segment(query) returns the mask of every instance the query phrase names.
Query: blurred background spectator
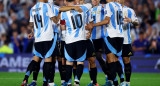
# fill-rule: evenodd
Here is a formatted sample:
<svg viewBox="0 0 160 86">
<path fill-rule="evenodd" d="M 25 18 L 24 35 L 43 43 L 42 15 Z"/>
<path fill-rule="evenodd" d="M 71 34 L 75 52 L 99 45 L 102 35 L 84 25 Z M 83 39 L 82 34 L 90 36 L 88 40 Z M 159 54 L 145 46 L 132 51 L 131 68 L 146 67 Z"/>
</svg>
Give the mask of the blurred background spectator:
<svg viewBox="0 0 160 86">
<path fill-rule="evenodd" d="M 27 37 L 27 31 L 29 19 L 29 14 L 30 8 L 34 5 L 35 5 L 37 0 L 0 0 L 0 47 L 2 47 L 5 43 L 6 40 L 10 40 L 8 46 L 12 49 L 14 53 L 30 53 L 32 52 L 33 44 L 34 39 L 28 40 Z M 126 0 L 125 3 L 126 6 L 133 8 L 137 16 L 140 23 L 140 25 L 136 27 L 132 25 L 131 30 L 133 50 L 135 51 L 135 53 L 139 52 L 144 54 L 148 53 L 155 54 L 160 54 L 160 0 Z M 54 0 L 54 3 L 59 6 L 64 6 L 64 0 Z M 105 0 L 101 0 L 101 3 L 104 4 L 106 3 Z M 86 2 L 91 2 L 90 0 L 86 0 Z"/>
<path fill-rule="evenodd" d="M 132 48 L 133 46 L 133 51 L 136 52 L 142 53 L 143 54 L 147 52 L 147 50 L 149 43 L 147 40 L 147 39 L 144 38 L 145 34 L 144 36 L 144 32 L 140 32 L 139 35 L 139 39 L 138 39 L 133 42 Z"/>
</svg>

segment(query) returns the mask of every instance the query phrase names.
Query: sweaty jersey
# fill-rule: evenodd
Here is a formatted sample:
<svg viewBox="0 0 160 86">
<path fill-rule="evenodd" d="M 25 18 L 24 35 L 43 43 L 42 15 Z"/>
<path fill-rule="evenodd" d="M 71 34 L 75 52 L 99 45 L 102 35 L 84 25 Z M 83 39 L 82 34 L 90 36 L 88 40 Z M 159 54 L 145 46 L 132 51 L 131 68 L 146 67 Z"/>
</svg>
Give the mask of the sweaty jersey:
<svg viewBox="0 0 160 86">
<path fill-rule="evenodd" d="M 131 38 L 130 31 L 130 27 L 131 23 L 127 23 L 129 24 L 124 24 L 123 26 L 124 40 L 124 44 L 131 44 Z M 123 9 L 123 13 L 124 17 L 128 17 L 129 18 L 133 21 L 138 20 L 134 11 L 134 10 L 128 7 L 124 6 Z"/>
<path fill-rule="evenodd" d="M 53 39 L 54 35 L 52 25 L 52 20 L 50 18 L 54 17 L 55 15 L 52 10 L 50 5 L 47 3 L 39 2 L 31 8 L 30 13 L 30 22 L 33 22 L 34 24 L 34 32 L 35 42 L 47 41 L 51 41 Z"/>
<path fill-rule="evenodd" d="M 88 5 L 83 6 L 85 5 L 80 5 L 80 6 L 83 11 L 83 12 L 80 13 L 74 10 L 63 12 L 61 14 L 61 20 L 65 20 L 66 29 L 65 34 L 65 40 L 66 44 L 68 44 L 82 40 L 86 40 L 85 29 L 85 25 L 86 21 L 85 20 L 86 18 L 86 14 L 89 9 L 91 9 L 92 5 L 90 4 L 86 4 Z"/>
<path fill-rule="evenodd" d="M 95 7 L 94 6 L 91 10 L 91 12 L 93 19 L 93 23 L 97 23 L 103 21 L 104 19 L 104 9 L 101 4 L 99 6 Z M 106 27 L 106 25 L 101 25 L 103 26 L 98 26 L 94 27 L 92 33 L 92 37 L 90 38 L 95 39 L 99 39 L 105 37 Z"/>
<path fill-rule="evenodd" d="M 106 36 L 109 36 L 110 38 L 119 37 L 123 37 L 123 31 L 122 27 L 123 19 L 122 7 L 119 3 L 113 2 L 109 2 L 111 3 L 107 3 L 105 7 L 105 17 L 110 17 L 110 21 L 108 25 L 107 26 L 106 31 L 107 29 L 106 33 Z"/>
</svg>

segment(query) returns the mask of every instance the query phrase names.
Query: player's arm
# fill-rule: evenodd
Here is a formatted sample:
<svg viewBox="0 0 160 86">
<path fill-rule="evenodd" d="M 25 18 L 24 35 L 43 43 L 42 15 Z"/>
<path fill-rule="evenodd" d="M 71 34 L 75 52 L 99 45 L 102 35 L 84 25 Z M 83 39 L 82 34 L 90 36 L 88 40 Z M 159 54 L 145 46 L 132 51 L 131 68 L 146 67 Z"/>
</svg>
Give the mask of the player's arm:
<svg viewBox="0 0 160 86">
<path fill-rule="evenodd" d="M 88 24 L 86 29 L 88 30 L 94 28 L 92 27 L 100 26 L 104 25 L 109 24 L 110 20 L 110 17 L 105 17 L 105 19 L 103 21 L 96 23 L 93 24 L 93 23 Z"/>
<path fill-rule="evenodd" d="M 110 20 L 110 17 L 105 17 L 105 19 L 103 21 L 93 24 L 93 27 L 97 26 L 101 26 L 104 25 L 109 24 Z"/>
<path fill-rule="evenodd" d="M 138 26 L 139 24 L 138 18 L 137 18 L 135 13 L 134 10 L 131 10 L 132 14 L 131 18 L 126 17 L 124 18 L 124 22 L 132 23 L 133 25 Z"/>
<path fill-rule="evenodd" d="M 108 9 L 109 8 L 109 4 L 107 4 L 104 9 L 105 13 L 105 19 L 103 21 L 96 23 L 92 24 L 92 27 L 93 27 L 105 25 L 110 23 L 110 18 L 113 13 L 109 10 L 111 9 Z M 91 27 L 89 28 L 90 30 L 91 28 Z M 91 26 L 91 25 L 90 24 L 90 26 Z M 106 9 L 106 8 L 107 8 L 107 9 Z"/>
<path fill-rule="evenodd" d="M 27 30 L 28 35 L 28 39 L 32 39 L 32 38 L 34 34 L 34 27 L 33 29 L 34 25 L 33 17 L 32 13 L 32 9 L 31 8 L 30 13 L 29 26 L 28 24 L 29 28 Z"/>
<path fill-rule="evenodd" d="M 55 23 L 57 24 L 59 22 L 61 13 L 59 13 L 58 16 L 51 17 L 51 20 Z"/>
<path fill-rule="evenodd" d="M 33 35 L 34 35 L 34 31 L 33 27 L 34 23 L 32 22 L 29 23 L 29 28 L 27 30 L 28 35 L 28 39 L 32 39 Z"/>
<path fill-rule="evenodd" d="M 89 28 L 89 32 L 87 33 L 87 37 L 85 38 L 89 39 L 91 36 L 93 30 L 93 26 L 90 30 Z M 89 24 L 93 25 L 93 21 L 89 23 Z M 86 28 L 88 28 L 87 26 Z M 88 24 L 87 25 L 88 27 Z"/>
<path fill-rule="evenodd" d="M 63 6 L 65 7 L 60 7 L 59 10 L 61 12 L 72 10 L 75 10 L 79 12 L 83 12 L 83 10 L 79 7 L 81 6 Z"/>
<path fill-rule="evenodd" d="M 132 20 L 131 18 L 125 17 L 124 20 L 124 22 L 132 23 L 133 25 L 138 26 L 139 24 L 138 19 Z"/>
</svg>

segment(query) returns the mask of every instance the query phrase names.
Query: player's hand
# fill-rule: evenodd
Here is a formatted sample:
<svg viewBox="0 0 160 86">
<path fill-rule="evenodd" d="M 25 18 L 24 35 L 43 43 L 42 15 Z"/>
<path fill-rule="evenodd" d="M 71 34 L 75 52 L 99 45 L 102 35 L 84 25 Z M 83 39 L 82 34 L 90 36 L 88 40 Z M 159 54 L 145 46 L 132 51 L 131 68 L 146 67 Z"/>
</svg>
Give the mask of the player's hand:
<svg viewBox="0 0 160 86">
<path fill-rule="evenodd" d="M 86 25 L 86 30 L 89 30 L 93 28 L 93 24 L 91 23 L 90 23 Z"/>
<path fill-rule="evenodd" d="M 133 22 L 132 21 L 131 19 L 125 16 L 124 20 L 122 21 L 129 23 Z"/>
<path fill-rule="evenodd" d="M 86 39 L 90 39 L 91 35 L 90 31 L 89 33 L 88 31 L 86 38 Z"/>
<path fill-rule="evenodd" d="M 79 7 L 81 6 L 75 6 L 74 10 L 75 10 L 81 13 L 82 12 L 84 11 Z"/>
<path fill-rule="evenodd" d="M 32 39 L 33 35 L 34 34 L 28 34 L 28 39 Z"/>
</svg>

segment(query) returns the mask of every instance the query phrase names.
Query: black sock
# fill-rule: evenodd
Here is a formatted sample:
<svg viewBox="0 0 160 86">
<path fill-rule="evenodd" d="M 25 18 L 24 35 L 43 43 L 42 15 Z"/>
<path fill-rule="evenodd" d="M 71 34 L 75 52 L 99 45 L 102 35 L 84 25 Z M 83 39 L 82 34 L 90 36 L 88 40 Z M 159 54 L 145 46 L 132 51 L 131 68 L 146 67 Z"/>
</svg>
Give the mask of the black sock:
<svg viewBox="0 0 160 86">
<path fill-rule="evenodd" d="M 109 65 L 110 75 L 112 81 L 115 81 L 116 77 L 116 75 L 117 67 L 116 62 L 113 62 L 108 64 Z M 116 83 L 113 84 L 116 85 Z"/>
<path fill-rule="evenodd" d="M 132 73 L 131 63 L 127 63 L 129 64 L 124 64 L 125 68 L 125 73 L 126 81 L 129 82 L 130 82 L 131 73 Z"/>
<path fill-rule="evenodd" d="M 62 61 L 58 61 L 58 67 L 61 79 L 61 81 L 63 76 L 62 73 Z"/>
<path fill-rule="evenodd" d="M 116 62 L 117 66 L 117 72 L 120 78 L 120 82 L 124 82 L 124 79 L 122 66 L 120 62 L 118 61 Z"/>
<path fill-rule="evenodd" d="M 66 65 L 66 81 L 67 83 L 71 83 L 72 71 L 73 66 L 70 65 Z"/>
<path fill-rule="evenodd" d="M 28 82 L 28 79 L 30 75 L 34 70 L 35 72 L 36 67 L 37 69 L 37 65 L 38 63 L 36 61 L 32 60 L 30 64 L 28 66 L 25 76 L 23 81 L 27 80 L 25 81 Z"/>
<path fill-rule="evenodd" d="M 106 75 L 108 76 L 108 80 L 113 80 L 111 78 L 111 74 L 109 69 L 109 65 L 107 61 L 106 63 Z"/>
<path fill-rule="evenodd" d="M 76 75 L 77 77 L 76 70 L 77 69 L 73 69 L 73 73 L 75 79 Z"/>
<path fill-rule="evenodd" d="M 93 82 L 93 84 L 96 84 L 97 82 L 97 67 L 93 68 L 91 68 L 89 72 L 90 77 Z"/>
<path fill-rule="evenodd" d="M 66 78 L 66 66 L 64 65 L 62 65 L 62 75 L 61 80 L 64 80 L 65 82 Z"/>
<path fill-rule="evenodd" d="M 96 53 L 96 57 L 101 67 L 103 72 L 107 75 L 107 70 L 106 72 L 107 67 L 108 66 L 104 64 L 106 64 L 106 62 L 102 56 L 101 57 L 101 53 Z"/>
<path fill-rule="evenodd" d="M 77 66 L 77 70 L 76 71 L 78 80 L 80 81 L 81 75 L 82 77 L 84 65 L 80 64 L 78 65 Z"/>
<path fill-rule="evenodd" d="M 51 72 L 50 74 L 52 68 L 52 64 L 54 63 L 50 62 L 44 62 L 43 69 L 43 79 L 44 83 L 47 83 L 48 82 L 51 75 L 50 76 Z"/>
<path fill-rule="evenodd" d="M 37 65 L 37 67 L 35 71 L 33 71 L 33 80 L 37 81 L 38 74 L 40 69 L 40 63 L 42 62 L 38 62 Z"/>
<path fill-rule="evenodd" d="M 50 83 L 54 82 L 55 70 L 55 62 L 52 62 L 50 72 L 49 81 Z"/>
</svg>

